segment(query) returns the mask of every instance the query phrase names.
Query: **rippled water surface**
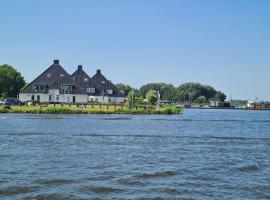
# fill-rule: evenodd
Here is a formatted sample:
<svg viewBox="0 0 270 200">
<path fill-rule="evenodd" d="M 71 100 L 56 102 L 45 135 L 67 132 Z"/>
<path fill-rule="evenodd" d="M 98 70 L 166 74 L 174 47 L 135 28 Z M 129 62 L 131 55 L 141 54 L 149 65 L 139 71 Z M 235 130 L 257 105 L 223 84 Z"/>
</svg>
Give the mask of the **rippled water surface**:
<svg viewBox="0 0 270 200">
<path fill-rule="evenodd" d="M 162 116 L 152 115 L 148 116 L 132 115 L 42 115 L 0 114 L 0 199 L 163 199 L 270 199 L 270 111 L 205 110 L 185 110 L 184 114 L 169 116 Z"/>
</svg>

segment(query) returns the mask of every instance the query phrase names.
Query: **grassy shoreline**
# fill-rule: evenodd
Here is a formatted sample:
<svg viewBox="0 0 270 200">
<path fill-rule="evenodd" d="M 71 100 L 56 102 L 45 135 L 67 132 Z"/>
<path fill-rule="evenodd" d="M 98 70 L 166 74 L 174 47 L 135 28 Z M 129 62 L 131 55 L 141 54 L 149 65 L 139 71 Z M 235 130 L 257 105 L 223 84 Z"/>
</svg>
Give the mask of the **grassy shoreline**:
<svg viewBox="0 0 270 200">
<path fill-rule="evenodd" d="M 168 115 L 177 114 L 182 113 L 183 109 L 182 107 L 170 106 L 165 106 L 161 107 L 158 111 L 155 107 L 143 107 L 129 108 L 125 106 L 101 105 L 94 105 L 96 106 L 90 105 L 79 106 L 77 105 L 71 105 L 65 104 L 67 105 L 50 105 L 44 106 L 40 105 L 22 106 L 8 106 L 6 107 L 0 106 L 0 113 L 18 113 L 43 114 L 41 113 L 48 114 L 143 114 L 148 115 L 155 114 Z"/>
</svg>

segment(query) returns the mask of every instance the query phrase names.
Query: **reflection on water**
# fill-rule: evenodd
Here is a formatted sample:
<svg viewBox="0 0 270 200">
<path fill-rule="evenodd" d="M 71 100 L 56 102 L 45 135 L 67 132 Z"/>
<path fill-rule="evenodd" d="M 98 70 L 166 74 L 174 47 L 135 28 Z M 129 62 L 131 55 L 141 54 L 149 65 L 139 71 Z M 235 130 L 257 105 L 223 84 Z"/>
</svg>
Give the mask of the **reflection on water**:
<svg viewBox="0 0 270 200">
<path fill-rule="evenodd" d="M 0 199 L 156 199 L 270 199 L 270 112 L 266 111 L 210 110 L 186 110 L 183 114 L 170 116 L 154 115 L 62 115 L 0 114 Z"/>
</svg>

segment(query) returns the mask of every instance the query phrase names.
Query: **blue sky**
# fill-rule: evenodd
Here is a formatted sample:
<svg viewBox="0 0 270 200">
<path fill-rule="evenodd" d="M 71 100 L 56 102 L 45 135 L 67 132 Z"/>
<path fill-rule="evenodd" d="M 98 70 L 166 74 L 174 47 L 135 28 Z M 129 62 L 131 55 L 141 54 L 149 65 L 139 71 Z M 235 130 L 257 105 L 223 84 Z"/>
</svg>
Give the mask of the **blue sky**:
<svg viewBox="0 0 270 200">
<path fill-rule="evenodd" d="M 112 1 L 92 0 L 64 1 L 58 0 L 36 1 L 32 0 L 18 1 L 0 1 L 0 64 L 6 63 L 15 67 L 25 78 L 29 82 L 51 65 L 53 59 L 59 59 L 63 67 L 70 73 L 74 71 L 78 64 L 82 64 L 87 72 L 92 76 L 99 67 L 107 77 L 116 83 L 121 82 L 137 87 L 150 82 L 164 82 L 178 85 L 185 82 L 198 82 L 211 85 L 234 98 L 248 99 L 261 98 L 270 101 L 270 91 L 267 87 L 270 83 L 269 75 L 270 71 L 270 1 L 264 0 L 255 1 L 237 0 L 162 0 L 116 0 Z"/>
</svg>

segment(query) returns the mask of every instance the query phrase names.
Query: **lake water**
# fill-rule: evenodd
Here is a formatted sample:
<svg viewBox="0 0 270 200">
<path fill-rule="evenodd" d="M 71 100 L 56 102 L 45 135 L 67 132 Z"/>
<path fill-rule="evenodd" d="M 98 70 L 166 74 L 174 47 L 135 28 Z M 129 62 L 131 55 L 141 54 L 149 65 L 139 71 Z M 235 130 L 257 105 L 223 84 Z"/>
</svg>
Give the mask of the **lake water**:
<svg viewBox="0 0 270 200">
<path fill-rule="evenodd" d="M 164 199 L 270 199 L 270 111 L 209 110 L 185 110 L 183 114 L 169 116 L 153 115 L 148 116 L 134 115 L 56 115 L 0 114 L 0 199 Z"/>
</svg>

